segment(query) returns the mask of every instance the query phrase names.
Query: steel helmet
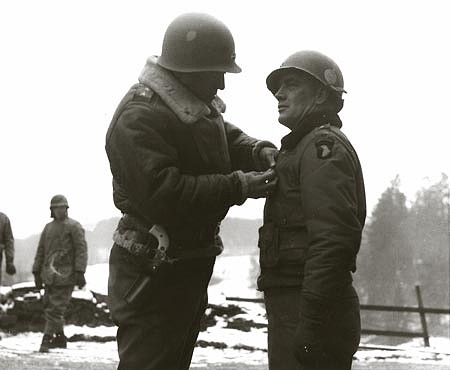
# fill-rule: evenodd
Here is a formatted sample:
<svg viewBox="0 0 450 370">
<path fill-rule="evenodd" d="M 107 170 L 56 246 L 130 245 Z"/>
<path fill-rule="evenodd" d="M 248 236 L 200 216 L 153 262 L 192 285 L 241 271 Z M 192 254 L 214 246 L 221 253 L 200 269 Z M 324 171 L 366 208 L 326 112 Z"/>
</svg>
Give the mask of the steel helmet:
<svg viewBox="0 0 450 370">
<path fill-rule="evenodd" d="M 307 73 L 317 79 L 324 85 L 335 91 L 341 95 L 345 92 L 342 72 L 338 66 L 332 59 L 325 55 L 316 51 L 307 50 L 297 52 L 291 55 L 284 61 L 280 67 L 269 74 L 266 80 L 267 87 L 274 95 L 279 87 L 278 85 L 280 77 L 288 70 L 299 70 Z"/>
<path fill-rule="evenodd" d="M 65 206 L 65 207 L 69 208 L 69 206 L 66 197 L 63 195 L 60 194 L 53 196 L 50 203 L 50 209 L 54 208 L 55 207 Z"/>
<path fill-rule="evenodd" d="M 219 20 L 207 14 L 199 13 L 186 13 L 175 18 L 168 27 L 165 33 L 163 42 L 161 55 L 157 60 L 157 64 L 171 71 L 184 72 L 215 71 L 237 73 L 241 72 L 241 68 L 235 63 L 235 46 L 232 34 L 226 26 Z"/>
</svg>

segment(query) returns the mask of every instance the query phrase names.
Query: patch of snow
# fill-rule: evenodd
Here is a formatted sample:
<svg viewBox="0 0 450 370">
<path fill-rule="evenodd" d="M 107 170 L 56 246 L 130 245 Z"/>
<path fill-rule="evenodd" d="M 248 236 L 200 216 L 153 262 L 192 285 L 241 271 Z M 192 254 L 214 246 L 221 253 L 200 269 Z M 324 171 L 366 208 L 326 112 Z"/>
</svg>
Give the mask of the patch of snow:
<svg viewBox="0 0 450 370">
<path fill-rule="evenodd" d="M 67 349 L 50 349 L 52 360 L 61 360 L 79 362 L 83 361 L 88 362 L 93 362 L 114 363 L 118 361 L 117 346 L 116 341 L 112 342 L 101 343 L 91 342 L 68 342 Z M 2 332 L 2 340 L 0 340 L 0 358 L 3 356 L 13 357 L 31 353 L 37 357 L 48 357 L 48 354 L 42 354 L 38 352 L 42 338 L 42 333 L 33 333 L 23 333 L 15 335 L 9 335 Z M 102 336 L 109 335 L 115 335 L 115 328 L 102 327 L 96 328 L 65 326 L 65 334 L 69 337 L 74 334 L 98 335 Z"/>
<path fill-rule="evenodd" d="M 9 286 L 0 286 L 0 296 L 5 296 L 11 293 L 12 292 L 12 288 Z"/>
<path fill-rule="evenodd" d="M 244 363 L 248 365 L 256 365 L 267 364 L 267 353 L 260 351 L 250 351 L 227 348 L 223 349 L 215 349 L 211 347 L 201 348 L 197 348 L 194 350 L 191 368 L 208 368 L 208 364 L 215 363 L 238 363 L 236 362 Z"/>
<path fill-rule="evenodd" d="M 97 264 L 95 265 L 89 265 L 86 270 L 85 277 L 87 282 L 86 287 L 87 289 L 100 294 L 107 295 L 108 280 L 109 272 L 109 264 Z"/>
<path fill-rule="evenodd" d="M 12 285 L 12 287 L 11 287 L 13 290 L 27 288 L 35 288 L 35 284 L 34 281 L 31 281 L 27 282 L 23 282 Z"/>
<path fill-rule="evenodd" d="M 117 330 L 117 326 L 104 326 L 92 327 L 84 326 L 66 325 L 64 329 L 65 334 L 68 338 L 76 334 L 82 334 L 90 336 L 98 336 L 103 337 L 112 336 L 116 336 Z"/>
<path fill-rule="evenodd" d="M 86 286 L 82 289 L 74 289 L 72 293 L 72 298 L 82 299 L 83 300 L 90 301 L 94 301 L 95 298 L 94 297 L 92 292 Z"/>
<path fill-rule="evenodd" d="M 361 348 L 355 355 L 356 358 L 361 361 L 376 361 L 383 360 L 395 361 L 405 363 L 413 363 L 420 364 L 434 362 L 444 365 L 450 365 L 450 338 L 434 337 L 430 337 L 430 347 L 424 347 L 422 338 L 416 338 L 408 342 L 395 346 L 390 346 L 376 345 L 377 349 L 370 349 L 371 345 L 362 345 L 362 347 L 370 348 L 368 349 Z"/>
</svg>

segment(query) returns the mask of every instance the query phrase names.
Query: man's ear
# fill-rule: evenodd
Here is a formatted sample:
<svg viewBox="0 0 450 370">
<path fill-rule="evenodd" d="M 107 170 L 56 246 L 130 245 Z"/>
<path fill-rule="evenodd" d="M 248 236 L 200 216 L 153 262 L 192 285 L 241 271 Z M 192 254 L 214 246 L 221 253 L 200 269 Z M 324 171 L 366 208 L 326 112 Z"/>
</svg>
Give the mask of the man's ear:
<svg viewBox="0 0 450 370">
<path fill-rule="evenodd" d="M 316 103 L 319 105 L 323 104 L 327 101 L 329 94 L 329 90 L 323 86 L 320 86 L 316 93 Z"/>
</svg>

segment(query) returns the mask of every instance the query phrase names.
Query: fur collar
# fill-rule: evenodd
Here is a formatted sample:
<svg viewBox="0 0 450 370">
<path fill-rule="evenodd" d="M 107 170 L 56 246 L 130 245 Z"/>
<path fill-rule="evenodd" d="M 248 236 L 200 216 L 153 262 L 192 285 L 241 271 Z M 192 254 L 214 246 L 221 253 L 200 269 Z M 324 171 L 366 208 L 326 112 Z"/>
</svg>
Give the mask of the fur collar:
<svg viewBox="0 0 450 370">
<path fill-rule="evenodd" d="M 184 86 L 167 70 L 156 64 L 156 56 L 149 57 L 145 66 L 139 77 L 139 82 L 151 88 L 177 116 L 183 122 L 190 124 L 194 123 L 204 116 L 213 115 L 217 115 L 225 111 L 225 105 L 221 99 L 216 96 L 209 106 L 195 96 Z"/>
</svg>

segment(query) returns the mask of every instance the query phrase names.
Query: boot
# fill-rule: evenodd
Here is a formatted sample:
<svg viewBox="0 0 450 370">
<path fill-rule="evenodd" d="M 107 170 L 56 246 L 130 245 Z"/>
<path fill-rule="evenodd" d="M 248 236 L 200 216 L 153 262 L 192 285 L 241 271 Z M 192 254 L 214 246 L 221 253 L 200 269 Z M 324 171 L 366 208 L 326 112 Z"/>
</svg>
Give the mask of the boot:
<svg viewBox="0 0 450 370">
<path fill-rule="evenodd" d="M 40 346 L 39 352 L 41 352 L 45 353 L 49 352 L 49 348 L 51 348 L 51 344 L 53 336 L 49 334 L 44 334 L 43 339 L 42 337 L 42 342 Z"/>
<path fill-rule="evenodd" d="M 61 333 L 56 333 L 54 337 L 51 342 L 51 348 L 67 348 L 67 338 L 62 331 Z"/>
</svg>

